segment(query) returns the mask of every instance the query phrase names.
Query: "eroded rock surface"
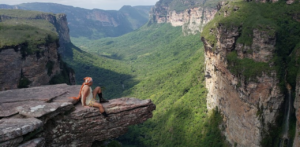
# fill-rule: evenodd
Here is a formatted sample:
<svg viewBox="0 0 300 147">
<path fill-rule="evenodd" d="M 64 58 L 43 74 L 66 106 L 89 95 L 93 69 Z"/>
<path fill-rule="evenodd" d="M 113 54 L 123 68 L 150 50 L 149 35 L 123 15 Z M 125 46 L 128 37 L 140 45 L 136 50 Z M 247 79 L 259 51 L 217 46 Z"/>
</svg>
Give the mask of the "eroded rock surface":
<svg viewBox="0 0 300 147">
<path fill-rule="evenodd" d="M 71 43 L 69 35 L 69 30 L 68 25 L 65 14 L 56 14 L 42 13 L 34 15 L 27 18 L 19 18 L 15 16 L 11 16 L 10 14 L 1 14 L 0 19 L 1 23 L 6 21 L 22 19 L 30 21 L 35 20 L 45 21 L 44 23 L 50 22 L 48 25 L 52 25 L 57 30 L 51 30 L 58 33 L 59 37 L 59 44 L 57 40 L 56 40 L 42 44 L 38 44 L 36 47 L 37 49 L 32 53 L 28 52 L 28 43 L 25 42 L 9 46 L 5 46 L 0 49 L 0 91 L 19 88 L 30 87 L 44 85 L 48 85 L 52 80 L 52 84 L 56 77 L 61 75 L 63 72 L 67 72 L 67 76 L 64 76 L 65 80 L 64 82 L 71 84 L 75 84 L 75 75 L 73 71 L 63 63 L 60 56 L 62 56 L 67 53 L 71 55 L 71 51 L 67 49 L 67 45 Z"/>
<path fill-rule="evenodd" d="M 232 52 L 237 52 L 237 58 L 242 59 L 246 58 L 251 59 L 256 62 L 269 63 L 273 56 L 275 48 L 275 34 L 270 33 L 268 34 L 261 30 L 253 30 L 253 37 L 252 44 L 247 46 L 237 43 L 237 38 L 241 35 L 238 27 L 226 27 L 221 24 L 219 24 L 215 35 L 217 39 L 216 43 L 212 44 L 204 38 L 201 38 L 205 46 L 206 84 L 208 90 L 207 101 L 207 108 L 212 109 L 217 108 L 224 116 L 223 132 L 230 143 L 239 147 L 259 147 L 263 136 L 263 132 L 268 130 L 267 124 L 275 124 L 275 120 L 278 115 L 280 107 L 284 100 L 284 96 L 279 87 L 279 81 L 275 70 L 269 71 L 261 71 L 261 74 L 254 77 L 250 80 L 245 78 L 245 76 L 240 74 L 236 75 L 232 73 L 229 68 L 229 64 L 227 59 L 227 55 Z"/>
<path fill-rule="evenodd" d="M 206 8 L 202 7 L 190 8 L 185 10 L 181 12 L 176 12 L 175 10 L 171 11 L 169 10 L 170 8 L 165 6 L 157 5 L 153 7 L 150 13 L 150 21 L 154 23 L 169 23 L 173 26 L 177 27 L 178 26 L 182 26 L 182 30 L 185 35 L 191 34 L 195 34 L 202 31 L 203 27 L 210 21 L 212 20 L 217 12 L 217 8 Z"/>
<path fill-rule="evenodd" d="M 75 85 L 71 86 L 64 84 L 59 85 L 43 86 L 24 89 L 19 89 L 0 92 L 0 146 L 28 146 L 32 147 L 39 146 L 91 146 L 93 142 L 117 137 L 124 134 L 127 130 L 128 126 L 141 123 L 152 117 L 152 111 L 155 110 L 155 105 L 149 100 L 141 100 L 133 98 L 123 98 L 110 100 L 108 103 L 104 103 L 103 105 L 109 116 L 105 119 L 100 113 L 98 109 L 90 107 L 82 107 L 82 105 L 69 97 L 77 95 L 81 85 Z"/>
<path fill-rule="evenodd" d="M 297 118 L 296 125 L 296 130 L 295 135 L 294 142 L 293 146 L 295 147 L 299 147 L 300 145 L 300 75 L 298 75 L 297 78 L 296 82 L 295 95 L 294 107 L 296 112 L 296 120 Z"/>
</svg>

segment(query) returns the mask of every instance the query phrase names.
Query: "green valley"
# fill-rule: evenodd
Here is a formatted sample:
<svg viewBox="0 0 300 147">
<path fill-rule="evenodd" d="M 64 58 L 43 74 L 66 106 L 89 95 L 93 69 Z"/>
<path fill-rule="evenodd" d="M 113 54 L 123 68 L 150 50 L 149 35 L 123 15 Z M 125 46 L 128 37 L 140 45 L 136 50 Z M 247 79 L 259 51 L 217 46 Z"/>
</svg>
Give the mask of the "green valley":
<svg viewBox="0 0 300 147">
<path fill-rule="evenodd" d="M 226 145 L 218 127 L 222 119 L 220 115 L 217 111 L 209 113 L 206 108 L 206 94 L 204 71 L 204 51 L 203 46 L 200 40 L 200 34 L 185 36 L 182 33 L 181 27 L 173 27 L 169 24 L 154 24 L 146 25 L 131 33 L 115 38 L 106 38 L 94 41 L 75 38 L 71 40 L 84 51 L 73 48 L 74 54 L 73 59 L 70 58 L 66 60 L 72 67 L 77 74 L 77 81 L 81 81 L 84 76 L 91 76 L 95 79 L 96 83 L 101 83 L 105 88 L 104 94 L 106 98 L 131 97 L 136 97 L 142 99 L 150 99 L 156 104 L 157 109 L 154 113 L 153 118 L 145 123 L 131 128 L 128 133 L 119 139 L 124 145 L 133 146 L 211 146 L 224 146 Z"/>
<path fill-rule="evenodd" d="M 159 0 L 152 10 L 150 6 L 123 6 L 119 11 L 90 10 L 57 4 L 30 3 L 17 5 L 20 9 L 38 10 L 56 13 L 67 13 L 70 30 L 71 42 L 62 42 L 64 51 L 63 55 L 57 57 L 63 59 L 59 66 L 65 70 L 52 79 L 49 84 L 63 83 L 70 72 L 76 72 L 76 84 L 81 84 L 84 77 L 92 77 L 94 86 L 101 86 L 103 90 L 104 99 L 114 99 L 124 97 L 132 97 L 145 100 L 150 99 L 156 106 L 153 117 L 142 124 L 131 126 L 127 133 L 111 142 L 112 146 L 119 146 L 119 142 L 125 147 L 174 147 L 188 146 L 195 147 L 264 146 L 292 146 L 294 138 L 300 138 L 300 121 L 296 119 L 300 117 L 300 100 L 299 75 L 300 49 L 300 12 L 299 1 L 289 5 L 284 1 L 253 1 L 233 0 L 219 3 L 220 0 Z M 36 19 L 41 12 L 29 11 L 25 14 L 23 10 L 0 10 L 0 14 L 5 14 L 6 18 L 0 16 L 0 48 L 13 47 L 19 44 L 25 44 L 27 53 L 35 53 L 38 45 L 57 41 L 62 38 L 56 31 L 58 27 L 42 19 Z M 182 26 L 192 29 L 199 24 L 207 24 L 201 33 L 186 35 Z M 67 23 L 64 24 L 65 36 L 70 41 Z M 46 67 L 51 75 L 53 63 L 48 61 Z M 55 17 L 63 14 L 49 14 Z"/>
</svg>

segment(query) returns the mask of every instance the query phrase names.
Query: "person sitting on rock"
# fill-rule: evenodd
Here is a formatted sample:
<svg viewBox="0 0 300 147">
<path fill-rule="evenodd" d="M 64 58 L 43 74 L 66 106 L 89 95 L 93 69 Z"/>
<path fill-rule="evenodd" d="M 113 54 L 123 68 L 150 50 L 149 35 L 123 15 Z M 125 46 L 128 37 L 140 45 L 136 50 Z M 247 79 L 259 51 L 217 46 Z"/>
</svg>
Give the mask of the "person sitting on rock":
<svg viewBox="0 0 300 147">
<path fill-rule="evenodd" d="M 95 107 L 99 108 L 101 114 L 103 114 L 106 118 L 107 116 L 107 114 L 104 109 L 101 103 L 104 102 L 109 102 L 102 97 L 102 92 L 100 87 L 99 86 L 94 89 L 94 91 L 93 92 L 91 87 L 93 83 L 93 81 L 91 77 L 86 77 L 85 76 L 84 81 L 80 89 L 79 94 L 77 97 L 72 97 L 72 98 L 77 100 L 81 98 L 82 105 L 85 106 Z M 99 104 L 96 100 L 96 97 L 97 93 L 100 99 L 100 103 Z"/>
</svg>

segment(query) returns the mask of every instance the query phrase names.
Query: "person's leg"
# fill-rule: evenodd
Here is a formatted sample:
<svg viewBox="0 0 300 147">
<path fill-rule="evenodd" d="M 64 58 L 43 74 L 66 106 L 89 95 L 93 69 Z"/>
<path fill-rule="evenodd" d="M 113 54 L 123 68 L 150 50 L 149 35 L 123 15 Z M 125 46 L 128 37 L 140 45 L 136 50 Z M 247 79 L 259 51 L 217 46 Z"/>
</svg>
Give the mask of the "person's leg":
<svg viewBox="0 0 300 147">
<path fill-rule="evenodd" d="M 94 102 L 93 105 L 93 107 L 97 107 L 99 109 L 100 113 L 103 113 L 105 111 L 103 107 L 100 103 Z"/>
<path fill-rule="evenodd" d="M 107 100 L 103 98 L 102 93 L 101 87 L 97 86 L 99 87 L 97 87 L 94 89 L 93 93 L 94 99 L 98 93 L 98 95 L 100 100 L 100 104 L 101 103 L 109 102 Z"/>
<path fill-rule="evenodd" d="M 100 103 L 94 102 L 93 105 L 93 107 L 95 107 L 99 108 L 100 113 L 104 115 L 106 118 L 108 116 L 103 107 Z"/>
<path fill-rule="evenodd" d="M 102 93 L 101 87 L 97 86 L 99 87 L 97 87 L 93 90 L 93 94 L 94 98 L 95 98 L 97 94 Z"/>
</svg>

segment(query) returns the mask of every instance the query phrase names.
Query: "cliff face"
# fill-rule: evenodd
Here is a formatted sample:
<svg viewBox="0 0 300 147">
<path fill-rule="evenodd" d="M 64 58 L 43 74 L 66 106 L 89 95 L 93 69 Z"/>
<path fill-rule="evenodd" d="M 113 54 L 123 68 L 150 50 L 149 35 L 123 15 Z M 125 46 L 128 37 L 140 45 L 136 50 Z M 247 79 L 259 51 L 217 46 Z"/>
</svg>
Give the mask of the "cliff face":
<svg viewBox="0 0 300 147">
<path fill-rule="evenodd" d="M 214 16 L 217 12 L 217 7 L 215 8 L 211 8 L 202 6 L 191 8 L 189 8 L 185 10 L 180 12 L 176 12 L 175 10 L 170 10 L 170 7 L 157 4 L 151 9 L 150 14 L 150 22 L 155 23 L 171 23 L 173 27 L 174 25 L 175 27 L 179 26 L 182 26 L 182 30 L 185 35 L 191 34 L 195 34 L 202 31 L 204 25 L 214 18 Z"/>
<path fill-rule="evenodd" d="M 266 3 L 264 1 L 249 2 L 241 1 L 225 3 L 217 13 L 214 20 L 207 25 L 202 33 L 205 50 L 206 78 L 206 86 L 208 90 L 207 101 L 208 110 L 216 108 L 224 115 L 223 132 L 229 142 L 233 145 L 244 147 L 245 146 L 255 147 L 260 146 L 277 146 L 280 142 L 282 146 L 291 146 L 292 142 L 294 138 L 294 147 L 299 146 L 299 73 L 299 69 L 298 65 L 299 61 L 299 47 L 300 38 L 297 32 L 300 30 L 298 18 L 299 10 L 299 5 L 291 3 L 287 9 L 286 4 L 278 2 L 278 4 L 267 3 L 268 4 L 261 4 L 256 2 Z M 295 92 L 295 101 L 294 106 L 296 110 L 297 123 L 295 140 L 292 126 L 294 122 L 293 110 L 290 106 L 292 103 L 293 92 Z M 280 14 L 284 15 L 277 19 Z M 283 21 L 289 22 L 284 25 Z M 284 101 L 287 105 L 282 105 Z M 273 15 L 269 12 L 275 12 Z M 286 29 L 292 28 L 296 30 Z"/>
<path fill-rule="evenodd" d="M 60 47 L 59 45 L 58 51 L 62 56 L 66 55 L 70 55 L 70 47 L 69 49 L 68 45 L 71 44 L 70 36 L 69 31 L 68 23 L 67 19 L 66 14 L 56 14 L 56 20 L 53 24 L 56 28 L 57 33 L 58 31 L 59 37 L 59 41 Z"/>
<path fill-rule="evenodd" d="M 68 22 L 65 14 L 60 14 L 52 15 L 54 14 L 40 13 L 42 14 L 37 14 L 37 15 L 26 18 L 20 18 L 22 19 L 26 19 L 30 20 L 34 19 L 35 20 L 46 20 L 54 26 L 56 30 L 50 30 L 56 32 L 57 32 L 59 36 L 59 52 L 63 57 L 63 55 L 68 53 L 67 49 L 67 45 L 71 43 L 69 32 Z M 12 19 L 16 19 L 19 17 L 14 16 L 0 15 L 0 22 Z"/>
<path fill-rule="evenodd" d="M 4 45 L 0 50 L 0 68 L 2 72 L 0 74 L 0 91 L 4 90 L 44 85 L 58 83 L 57 78 L 60 82 L 65 82 L 69 84 L 75 84 L 75 76 L 73 70 L 67 67 L 65 63 L 61 59 L 59 54 L 63 54 L 67 51 L 65 46 L 70 42 L 69 32 L 66 19 L 66 15 L 62 14 L 55 15 L 37 12 L 36 15 L 31 15 L 25 16 L 28 14 L 25 10 L 20 12 L 25 14 L 19 18 L 15 16 L 16 12 L 14 10 L 2 12 L 2 16 L 0 13 L 0 23 L 5 26 L 9 26 L 9 23 L 16 21 L 20 23 L 25 23 L 28 25 L 35 25 L 30 22 L 32 20 L 41 23 L 34 26 L 37 30 L 41 28 L 41 32 L 49 30 L 46 29 L 54 29 L 49 31 L 58 32 L 59 36 L 59 44 L 57 39 L 53 40 L 49 39 L 49 35 L 45 35 L 38 40 L 31 39 L 29 34 L 28 40 L 27 38 L 17 40 L 18 43 L 8 40 L 5 41 L 12 44 L 8 46 Z M 5 37 L 8 33 L 3 33 L 1 37 Z M 30 30 L 27 31 L 31 34 Z M 23 36 L 24 33 L 20 32 Z M 23 27 L 21 24 L 19 27 Z M 52 26 L 50 27 L 44 27 L 46 26 Z M 38 43 L 39 41 L 43 43 Z"/>
<path fill-rule="evenodd" d="M 69 32 L 68 22 L 66 16 L 66 14 L 58 14 L 54 15 L 48 14 L 39 14 L 41 15 L 37 15 L 34 19 L 42 19 L 46 20 L 52 24 L 56 29 L 57 34 L 58 32 L 59 38 L 59 46 L 58 50 L 60 54 L 60 55 L 65 56 L 63 55 L 68 54 L 67 45 L 71 43 Z"/>
<path fill-rule="evenodd" d="M 22 52 L 23 45 L 20 45 L 13 48 L 2 49 L 0 53 L 0 68 L 1 70 L 0 83 L 1 90 L 5 90 L 12 89 L 28 87 L 44 85 L 48 85 L 51 79 L 62 72 L 62 64 L 58 54 L 57 47 L 58 49 L 58 43 L 54 42 L 47 45 L 42 45 L 38 47 L 39 51 L 34 54 L 28 55 L 23 55 Z M 74 73 L 70 71 L 69 80 L 70 84 L 75 84 Z"/>
<path fill-rule="evenodd" d="M 68 23 L 67 21 L 66 14 L 58 14 L 54 15 L 50 14 L 44 14 L 46 13 L 38 15 L 33 19 L 44 19 L 46 20 L 55 26 L 56 30 L 56 31 L 59 35 L 60 38 L 59 38 L 61 42 L 67 43 L 71 43 L 69 33 Z"/>
<path fill-rule="evenodd" d="M 92 10 L 92 11 L 88 13 L 87 18 L 87 19 L 96 20 L 94 21 L 99 21 L 102 25 L 103 26 L 112 27 L 116 27 L 120 25 L 120 20 L 117 20 L 107 12 L 98 10 Z M 119 17 L 125 17 L 120 15 Z"/>
<path fill-rule="evenodd" d="M 256 76 L 255 80 L 249 81 L 241 75 L 237 76 L 231 73 L 228 66 L 227 58 L 227 54 L 236 51 L 239 59 L 248 58 L 258 62 L 267 62 L 272 58 L 275 44 L 275 36 L 269 35 L 262 31 L 257 30 L 253 30 L 253 43 L 249 46 L 245 46 L 236 42 L 236 38 L 240 35 L 237 28 L 226 28 L 220 24 L 217 32 L 217 45 L 215 49 L 212 48 L 213 45 L 208 42 L 204 37 L 202 39 L 205 45 L 205 61 L 206 67 L 205 72 L 207 75 L 206 82 L 206 86 L 208 90 L 207 101 L 207 106 L 210 110 L 217 107 L 224 115 L 224 125 L 225 129 L 224 133 L 227 139 L 232 145 L 236 143 L 239 146 L 259 147 L 262 137 L 261 135 L 264 130 L 266 124 L 273 124 L 278 113 L 278 111 L 284 99 L 284 97 L 278 86 L 279 81 L 277 78 L 276 71 L 272 71 L 268 74 L 263 72 L 261 76 Z M 251 53 L 247 53 L 247 49 L 256 49 Z"/>
<path fill-rule="evenodd" d="M 152 117 L 152 111 L 155 110 L 155 105 L 149 100 L 140 100 L 133 98 L 123 98 L 111 100 L 103 105 L 109 117 L 106 120 L 100 113 L 98 109 L 89 107 L 84 107 L 68 97 L 77 95 L 81 85 L 71 86 L 63 84 L 59 85 L 46 86 L 23 89 L 5 91 L 0 93 L 0 147 L 21 146 L 35 146 L 39 147 L 48 146 L 78 146 L 87 147 L 91 146 L 94 141 L 100 141 L 117 137 L 124 134 L 127 130 L 128 126 L 141 123 Z"/>
<path fill-rule="evenodd" d="M 300 146 L 300 133 L 299 135 L 300 129 L 300 76 L 298 75 L 296 84 L 295 95 L 294 107 L 296 110 L 296 120 L 297 118 L 296 126 L 296 130 L 294 142 L 294 147 L 296 147 Z"/>
</svg>

